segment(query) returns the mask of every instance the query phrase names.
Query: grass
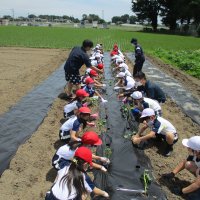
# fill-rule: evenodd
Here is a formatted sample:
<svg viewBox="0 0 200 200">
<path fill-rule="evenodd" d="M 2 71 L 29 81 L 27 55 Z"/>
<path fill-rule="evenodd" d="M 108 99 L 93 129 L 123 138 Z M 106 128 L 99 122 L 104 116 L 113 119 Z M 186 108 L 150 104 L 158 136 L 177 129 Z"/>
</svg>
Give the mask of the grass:
<svg viewBox="0 0 200 200">
<path fill-rule="evenodd" d="M 182 36 L 159 34 L 136 32 L 134 27 L 128 27 L 128 29 L 125 27 L 106 29 L 79 28 L 65 27 L 29 27 L 7 26 L 0 26 L 0 47 L 11 46 L 23 47 L 44 48 L 58 48 L 69 49 L 75 46 L 81 45 L 82 41 L 87 38 L 92 40 L 95 44 L 100 43 L 104 43 L 104 50 L 108 51 L 112 49 L 114 43 L 117 43 L 122 51 L 123 52 L 129 51 L 133 51 L 133 47 L 130 43 L 131 38 L 136 37 L 146 53 L 158 57 L 165 62 L 167 62 L 183 70 L 187 73 L 195 77 L 200 78 L 199 55 L 193 52 L 200 49 L 200 38 L 191 37 L 187 36 Z M 190 58 L 192 53 L 193 57 Z M 172 56 L 173 53 L 176 56 Z M 179 58 L 179 61 L 176 59 Z"/>
<path fill-rule="evenodd" d="M 0 46 L 11 46 L 49 48 L 71 48 L 76 45 L 80 45 L 84 39 L 89 38 L 95 43 L 104 43 L 104 50 L 110 50 L 114 43 L 118 43 L 122 51 L 132 51 L 133 47 L 129 44 L 132 37 L 136 37 L 142 45 L 146 52 L 150 52 L 156 49 L 161 48 L 168 50 L 194 50 L 200 48 L 200 39 L 192 37 L 158 34 L 136 32 L 124 30 L 112 29 L 102 29 L 82 28 L 84 29 L 76 28 L 48 27 L 30 27 L 4 26 L 0 26 Z"/>
</svg>

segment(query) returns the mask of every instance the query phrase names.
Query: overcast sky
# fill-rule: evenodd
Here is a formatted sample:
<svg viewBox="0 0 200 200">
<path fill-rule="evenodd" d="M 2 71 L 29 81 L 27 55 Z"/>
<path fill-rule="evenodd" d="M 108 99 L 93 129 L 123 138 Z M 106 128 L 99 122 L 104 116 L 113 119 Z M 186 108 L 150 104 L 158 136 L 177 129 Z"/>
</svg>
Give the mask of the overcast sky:
<svg viewBox="0 0 200 200">
<path fill-rule="evenodd" d="M 0 18 L 4 15 L 12 15 L 12 8 L 14 11 L 15 17 L 22 16 L 26 16 L 29 14 L 33 14 L 37 15 L 41 14 L 60 15 L 60 16 L 65 15 L 72 16 L 80 19 L 82 16 L 82 14 L 96 14 L 102 17 L 102 11 L 104 11 L 104 19 L 109 22 L 113 16 L 120 16 L 126 14 L 132 15 L 131 6 L 131 0 L 0 0 Z"/>
</svg>

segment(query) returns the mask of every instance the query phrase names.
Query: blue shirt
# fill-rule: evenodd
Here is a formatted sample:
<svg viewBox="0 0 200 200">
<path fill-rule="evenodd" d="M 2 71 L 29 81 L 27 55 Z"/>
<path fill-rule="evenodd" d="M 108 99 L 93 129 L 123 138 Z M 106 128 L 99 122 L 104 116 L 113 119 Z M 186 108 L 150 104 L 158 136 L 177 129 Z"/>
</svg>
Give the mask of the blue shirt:
<svg viewBox="0 0 200 200">
<path fill-rule="evenodd" d="M 93 88 L 91 88 L 86 85 L 83 89 L 89 94 L 89 97 L 93 97 L 95 92 L 95 89 Z"/>
<path fill-rule="evenodd" d="M 89 57 L 86 52 L 84 48 L 82 47 L 74 47 L 71 52 L 64 66 L 64 68 L 65 72 L 79 75 L 79 70 L 85 63 L 86 67 L 91 67 L 91 63 Z"/>
</svg>

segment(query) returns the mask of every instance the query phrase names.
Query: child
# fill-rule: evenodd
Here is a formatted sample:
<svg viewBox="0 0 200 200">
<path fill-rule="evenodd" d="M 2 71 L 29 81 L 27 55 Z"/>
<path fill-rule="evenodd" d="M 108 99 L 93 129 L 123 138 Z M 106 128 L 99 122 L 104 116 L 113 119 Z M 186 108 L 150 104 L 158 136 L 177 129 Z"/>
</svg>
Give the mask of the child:
<svg viewBox="0 0 200 200">
<path fill-rule="evenodd" d="M 88 176 L 86 172 L 90 164 L 91 167 L 92 165 L 92 154 L 91 150 L 90 150 L 85 147 L 80 147 L 75 153 L 74 157 L 70 165 L 64 167 L 63 169 L 59 170 L 57 176 L 51 189 L 46 195 L 45 200 L 71 200 L 75 199 L 80 200 L 84 200 L 87 198 L 87 194 L 92 192 L 96 195 L 99 195 L 105 197 L 109 197 L 108 193 L 97 188 L 91 180 L 89 176 Z"/>
<path fill-rule="evenodd" d="M 68 141 L 71 139 L 73 141 L 80 141 L 79 134 L 78 134 L 81 124 L 83 124 L 83 128 L 85 128 L 87 124 L 87 121 L 90 119 L 91 111 L 88 107 L 82 107 L 80 108 L 79 108 L 77 116 L 74 116 L 70 118 L 61 126 L 59 134 L 61 140 Z"/>
<path fill-rule="evenodd" d="M 191 184 L 188 186 L 184 188 L 181 188 L 178 192 L 179 195 L 186 194 L 193 192 L 199 189 L 200 187 L 200 136 L 194 136 L 188 139 L 183 139 L 182 142 L 183 145 L 188 148 L 189 155 L 187 159 L 182 161 L 179 165 L 176 166 L 174 170 L 170 173 L 162 175 L 166 178 L 169 179 L 170 179 L 174 178 L 176 175 L 177 174 L 184 169 L 186 169 L 190 172 L 196 176 L 196 180 Z"/>
<path fill-rule="evenodd" d="M 133 110 L 132 109 L 132 114 L 134 115 L 136 119 L 140 119 L 138 118 L 140 117 L 143 110 L 147 108 L 150 108 L 154 110 L 156 116 L 160 116 L 161 118 L 162 113 L 161 108 L 158 102 L 154 100 L 149 98 L 143 97 L 141 92 L 137 91 L 134 92 L 129 96 L 133 99 L 135 106 Z"/>
<path fill-rule="evenodd" d="M 129 76 L 127 76 L 124 72 L 120 72 L 116 77 L 119 79 L 117 83 L 115 85 L 114 90 L 120 89 L 124 89 L 126 91 L 123 93 L 119 94 L 119 97 L 124 97 L 122 96 L 130 95 L 133 91 L 135 86 L 135 82 L 133 78 Z"/>
<path fill-rule="evenodd" d="M 94 97 L 94 93 L 95 94 L 99 97 L 100 97 L 100 98 L 102 102 L 102 103 L 106 103 L 108 101 L 106 100 L 96 91 L 95 90 L 94 86 L 95 82 L 92 78 L 88 77 L 85 81 L 86 85 L 83 89 L 89 94 L 89 97 Z"/>
<path fill-rule="evenodd" d="M 64 116 L 65 118 L 69 118 L 77 114 L 79 108 L 82 107 L 83 103 L 82 102 L 85 98 L 89 96 L 89 95 L 85 90 L 81 89 L 80 89 L 76 91 L 76 96 L 70 103 L 65 106 L 64 107 Z"/>
<path fill-rule="evenodd" d="M 77 149 L 82 146 L 87 146 L 85 147 L 91 148 L 102 144 L 102 141 L 97 134 L 97 133 L 90 131 L 86 132 L 85 132 L 81 138 L 81 141 L 73 141 L 68 143 L 70 144 L 66 144 L 60 147 L 57 151 L 53 157 L 52 162 L 53 167 L 57 170 L 59 170 L 61 169 L 68 164 L 69 164 L 73 157 Z M 104 163 L 108 164 L 110 163 L 109 159 L 105 158 L 106 157 L 101 157 L 94 155 L 93 154 L 93 159 L 98 160 Z M 105 172 L 108 171 L 101 165 L 99 165 L 94 163 L 93 166 L 94 167 L 101 170 Z"/>
<path fill-rule="evenodd" d="M 175 128 L 170 122 L 163 118 L 158 116 L 156 117 L 154 110 L 150 108 L 147 108 L 142 111 L 142 116 L 140 117 L 141 121 L 144 125 L 139 131 L 137 134 L 132 137 L 132 140 L 134 144 L 140 144 L 143 140 L 143 142 L 152 138 L 156 138 L 156 137 L 164 139 L 167 145 L 164 155 L 166 156 L 170 156 L 172 151 L 173 151 L 173 146 L 178 140 L 178 135 Z M 147 135 L 143 136 L 140 135 L 149 127 L 151 130 Z"/>
</svg>

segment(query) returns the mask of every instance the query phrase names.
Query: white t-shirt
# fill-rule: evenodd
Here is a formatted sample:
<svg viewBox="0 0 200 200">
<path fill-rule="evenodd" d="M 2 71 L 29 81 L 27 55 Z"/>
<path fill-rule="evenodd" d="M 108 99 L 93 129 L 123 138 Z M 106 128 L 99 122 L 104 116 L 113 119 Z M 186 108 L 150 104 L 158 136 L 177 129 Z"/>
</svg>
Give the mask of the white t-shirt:
<svg viewBox="0 0 200 200">
<path fill-rule="evenodd" d="M 72 185 L 71 188 L 71 192 L 70 196 L 69 193 L 68 189 L 67 184 L 62 184 L 64 183 L 59 181 L 68 173 L 68 171 L 70 166 L 67 166 L 62 169 L 58 171 L 57 178 L 57 179 L 53 187 L 52 188 L 53 195 L 60 200 L 67 200 L 75 198 L 77 195 L 75 188 Z M 94 185 L 90 179 L 87 174 L 81 173 L 83 174 L 84 184 L 85 187 L 88 192 L 91 193 L 93 190 L 95 186 Z"/>
<path fill-rule="evenodd" d="M 135 88 L 135 81 L 132 77 L 128 76 L 126 76 L 125 81 L 125 90 L 128 90 L 133 88 L 134 86 Z"/>
<path fill-rule="evenodd" d="M 119 65 L 120 68 L 124 68 L 125 70 L 129 70 L 129 68 L 127 64 L 123 63 Z"/>
<path fill-rule="evenodd" d="M 174 134 L 176 133 L 176 129 L 175 128 L 170 122 L 163 118 L 158 116 L 156 120 L 155 120 L 153 125 L 152 130 L 153 131 L 157 134 L 167 135 L 165 134 L 167 133 L 174 133 Z"/>
<path fill-rule="evenodd" d="M 149 104 L 149 108 L 154 109 L 152 110 L 157 111 L 161 110 L 161 107 L 157 101 L 149 98 L 144 97 L 144 101 L 148 103 Z"/>
<path fill-rule="evenodd" d="M 68 104 L 64 106 L 64 111 L 66 114 L 71 112 L 76 109 L 78 109 L 78 103 L 77 105 L 78 101 L 73 101 L 73 102 Z"/>
<path fill-rule="evenodd" d="M 78 121 L 77 116 L 73 116 L 67 120 L 61 127 L 60 130 L 63 131 L 68 131 L 73 130 L 74 131 L 78 131 L 79 128 L 81 123 Z"/>
</svg>

